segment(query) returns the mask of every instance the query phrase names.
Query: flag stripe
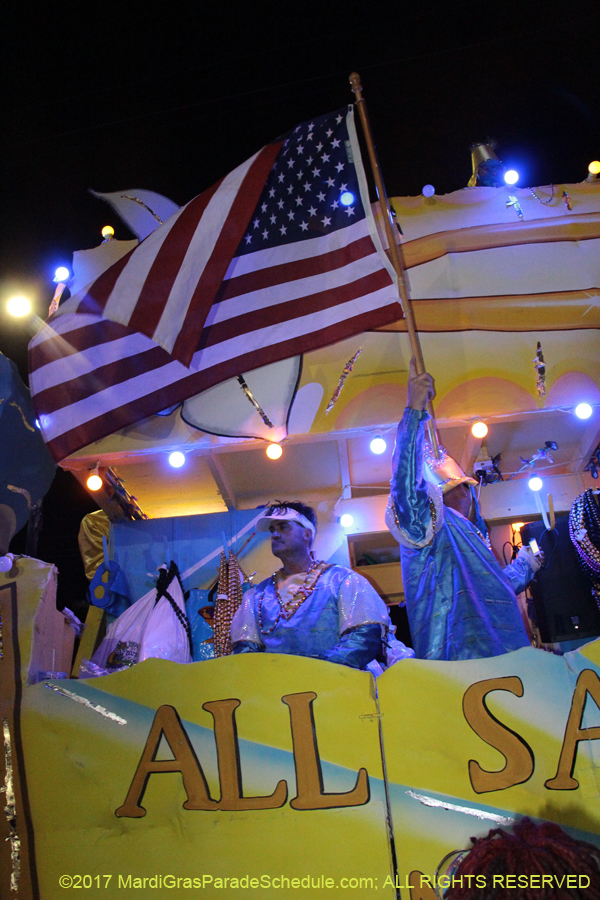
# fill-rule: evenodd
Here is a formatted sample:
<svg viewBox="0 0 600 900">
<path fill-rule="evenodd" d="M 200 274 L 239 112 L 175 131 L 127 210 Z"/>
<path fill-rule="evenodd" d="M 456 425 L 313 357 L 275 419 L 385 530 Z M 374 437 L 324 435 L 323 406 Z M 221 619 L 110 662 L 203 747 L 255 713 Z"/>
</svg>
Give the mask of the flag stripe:
<svg viewBox="0 0 600 900">
<path fill-rule="evenodd" d="M 90 285 L 84 291 L 77 310 L 82 313 L 101 314 L 114 287 L 137 247 L 133 247 L 129 252 L 104 272 Z M 61 314 L 59 309 L 57 316 Z"/>
<path fill-rule="evenodd" d="M 266 328 L 286 321 L 292 323 L 293 319 L 302 316 L 338 306 L 344 303 L 370 294 L 390 284 L 389 274 L 379 266 L 376 271 L 368 274 L 361 278 L 354 278 L 351 283 L 343 282 L 329 289 L 320 291 L 309 291 L 299 298 L 295 297 L 285 302 L 279 298 L 273 303 L 215 324 L 204 330 L 201 336 L 199 349 L 204 349 L 227 340 L 236 335 L 246 335 L 260 328 Z"/>
<path fill-rule="evenodd" d="M 276 263 L 257 271 L 234 276 L 225 281 L 216 296 L 216 302 L 222 302 L 245 293 L 263 290 L 276 285 L 288 283 L 300 278 L 322 274 L 375 253 L 372 242 L 365 226 L 365 235 L 346 246 L 333 250 L 328 250 L 327 242 L 317 238 L 314 243 L 321 242 L 322 252 L 309 258 L 291 262 Z"/>
<path fill-rule="evenodd" d="M 32 386 L 40 398 L 40 402 L 61 404 L 60 399 L 68 400 L 68 395 L 64 396 L 56 389 L 68 383 L 68 391 L 79 394 L 83 391 L 91 395 L 103 384 L 102 378 L 111 376 L 106 366 L 123 362 L 132 372 L 139 364 L 139 360 L 149 351 L 155 350 L 158 346 L 144 335 L 137 333 L 127 333 L 118 339 L 100 343 L 70 357 L 66 361 L 57 360 L 35 374 Z M 55 393 L 48 398 L 48 390 Z"/>
<path fill-rule="evenodd" d="M 239 323 L 240 331 L 254 330 L 252 323 L 256 313 L 283 302 L 290 318 L 304 310 L 304 302 L 313 292 L 311 278 L 306 278 L 296 282 L 290 287 L 275 285 L 271 291 L 257 292 L 244 297 L 217 304 L 210 313 L 207 325 L 213 334 L 216 323 L 224 322 Z M 106 325 L 100 330 L 91 330 L 85 327 L 68 331 L 68 341 L 64 335 L 56 336 L 48 329 L 48 336 L 42 344 L 38 343 L 30 347 L 30 358 L 33 379 L 47 379 L 54 385 L 58 376 L 53 375 L 52 366 L 60 371 L 60 362 L 62 358 L 72 357 L 90 347 L 96 347 L 97 358 L 101 359 L 99 347 L 106 342 L 121 338 L 124 326 L 104 320 Z M 382 273 L 375 253 L 357 262 L 359 263 L 343 269 L 334 271 L 328 281 L 328 292 L 321 291 L 321 307 L 325 306 L 327 297 L 335 303 L 338 297 L 350 295 L 338 292 L 354 280 L 369 292 L 367 277 L 374 273 Z M 153 345 L 149 338 L 139 336 L 136 342 L 131 336 L 119 351 L 129 356 L 147 346 Z M 375 281 L 377 287 L 389 282 L 389 278 Z M 64 333 L 67 319 L 58 320 Z M 199 346 L 206 346 L 206 333 L 201 338 Z M 256 320 L 262 322 L 267 321 L 268 312 Z M 81 371 L 89 371 L 87 364 Z M 361 281 L 360 271 L 365 272 Z M 82 316 L 73 317 L 75 322 Z M 223 334 L 231 334 L 229 329 Z M 71 366 L 78 364 L 72 360 Z M 245 321 L 251 324 L 244 327 Z M 83 359 L 79 363 L 83 367 Z"/>
<path fill-rule="evenodd" d="M 290 262 L 305 260 L 318 255 L 328 253 L 344 247 L 368 233 L 369 229 L 364 218 L 347 225 L 344 229 L 328 234 L 321 234 L 306 239 L 295 244 L 285 244 L 281 246 L 255 250 L 251 253 L 237 256 L 233 258 L 225 277 L 226 281 L 232 278 L 270 268 L 281 259 Z"/>
<path fill-rule="evenodd" d="M 312 316 L 315 323 L 330 311 L 335 318 L 338 307 L 344 305 L 350 316 L 356 315 L 351 304 L 362 300 L 363 309 L 367 304 L 365 297 L 389 286 L 389 277 L 385 270 L 380 269 L 362 282 L 355 282 L 340 289 L 313 294 L 302 304 L 292 301 L 294 309 L 291 315 L 282 303 L 257 315 L 247 316 L 244 329 L 235 326 L 237 321 L 205 329 L 195 360 L 205 368 L 219 363 L 224 351 L 235 357 L 241 352 L 264 345 L 264 335 L 272 333 L 276 326 L 284 326 L 284 337 L 293 334 L 298 327 L 298 334 L 302 334 L 308 317 Z M 171 358 L 147 338 L 136 333 L 127 335 L 110 343 L 99 343 L 71 358 L 70 370 L 63 366 L 63 380 L 59 381 L 48 371 L 45 376 L 46 389 L 37 392 L 37 402 L 45 408 L 58 408 L 69 403 L 77 403 L 88 396 L 96 396 L 99 386 L 121 384 L 133 376 L 162 366 Z M 181 365 L 180 379 L 189 376 L 189 370 Z M 57 374 L 62 361 L 55 364 Z M 295 319 L 303 323 L 299 329 Z"/>
<path fill-rule="evenodd" d="M 177 214 L 177 219 L 155 257 L 139 295 L 128 324 L 133 329 L 145 333 L 154 332 L 161 318 L 164 308 L 164 299 L 170 292 L 183 262 L 191 240 L 208 205 L 222 182 L 218 183 L 193 200 Z"/>
<path fill-rule="evenodd" d="M 316 290 L 332 290 L 342 287 L 352 280 L 357 280 L 382 268 L 376 254 L 373 253 L 343 267 L 335 268 L 328 272 L 325 268 L 322 273 L 283 284 L 275 283 L 272 287 L 235 297 L 214 306 L 207 320 L 207 326 L 238 317 L 250 312 L 293 300 L 300 302 Z M 392 283 L 388 275 L 387 284 Z M 288 307 L 291 313 L 294 308 Z"/>
<path fill-rule="evenodd" d="M 125 326 L 95 317 L 89 317 L 96 321 L 83 324 L 67 332 L 68 339 L 61 335 L 47 337 L 44 342 L 30 347 L 30 378 L 50 376 L 52 371 L 49 367 L 58 362 L 64 361 L 64 366 L 69 365 L 70 358 L 87 349 L 120 338 L 127 333 Z M 66 322 L 70 319 L 75 323 L 83 317 L 73 316 L 62 321 Z M 101 321 L 105 324 L 101 330 L 91 327 Z M 143 336 L 146 341 L 151 340 Z"/>
<path fill-rule="evenodd" d="M 71 407 L 67 416 L 52 414 L 52 426 L 44 429 L 49 449 L 57 459 L 62 459 L 91 442 L 98 440 L 131 423 L 151 415 L 158 409 L 165 409 L 235 375 L 237 370 L 246 371 L 345 339 L 361 331 L 375 328 L 399 319 L 399 308 L 396 302 L 386 306 L 365 312 L 313 331 L 313 322 L 307 323 L 305 332 L 280 342 L 276 348 L 263 346 L 245 353 L 236 359 L 226 359 L 209 370 L 196 373 L 180 380 L 173 376 L 173 370 L 181 365 L 173 361 L 151 372 L 151 384 L 142 377 L 128 381 L 126 394 L 119 388 L 117 395 L 122 402 L 120 406 L 114 406 L 112 392 L 105 397 L 99 414 L 93 398 L 81 402 L 81 409 Z M 84 406 L 89 403 L 89 411 Z"/>
<path fill-rule="evenodd" d="M 241 241 L 251 215 L 261 194 L 264 183 L 281 148 L 281 143 L 267 145 L 257 156 L 244 178 L 224 221 L 210 257 L 195 288 L 186 311 L 185 328 L 180 327 L 172 351 L 173 355 L 185 364 L 189 366 L 197 345 L 197 336 L 201 331 L 216 294 L 225 276 L 232 257 Z"/>
<path fill-rule="evenodd" d="M 73 373 L 71 379 L 40 392 L 39 402 L 57 408 L 71 405 L 71 415 L 76 415 L 77 405 L 91 397 L 97 403 L 97 394 L 110 390 L 127 382 L 134 382 L 138 376 L 144 375 L 169 364 L 174 367 L 176 363 L 155 343 L 151 348 L 144 350 L 136 355 L 133 361 L 129 358 L 120 358 L 118 354 L 112 359 L 108 359 L 104 365 L 98 363 L 87 372 Z M 190 370 L 177 363 L 181 367 L 180 378 Z"/>
</svg>

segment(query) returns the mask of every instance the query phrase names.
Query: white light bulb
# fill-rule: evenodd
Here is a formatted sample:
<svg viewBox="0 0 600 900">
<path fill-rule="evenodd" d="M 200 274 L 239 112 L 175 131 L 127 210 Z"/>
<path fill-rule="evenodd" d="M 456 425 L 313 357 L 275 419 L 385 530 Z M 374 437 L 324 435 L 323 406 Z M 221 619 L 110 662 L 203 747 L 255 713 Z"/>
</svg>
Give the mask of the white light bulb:
<svg viewBox="0 0 600 900">
<path fill-rule="evenodd" d="M 542 479 L 537 476 L 533 476 L 528 483 L 529 488 L 533 491 L 540 491 L 543 485 Z"/>
<path fill-rule="evenodd" d="M 10 299 L 7 304 L 7 309 L 10 314 L 16 317 L 22 317 L 28 315 L 31 311 L 31 303 L 26 297 L 18 296 Z"/>
<path fill-rule="evenodd" d="M 61 282 L 65 282 L 69 279 L 70 273 L 68 269 L 63 266 L 59 266 L 55 272 L 54 281 L 58 283 Z"/>
<path fill-rule="evenodd" d="M 344 206 L 350 206 L 355 200 L 354 195 L 350 191 L 346 191 L 341 194 L 340 199 L 340 203 Z"/>
<path fill-rule="evenodd" d="M 484 438 L 488 432 L 488 427 L 484 422 L 478 421 L 473 424 L 471 430 L 474 437 L 480 439 Z"/>
<path fill-rule="evenodd" d="M 519 179 L 519 175 L 517 171 L 513 169 L 510 169 L 505 172 L 504 177 L 506 184 L 513 185 L 517 183 Z"/>
<path fill-rule="evenodd" d="M 170 465 L 175 468 L 179 468 L 183 466 L 185 462 L 185 457 L 183 453 L 179 451 L 174 451 L 169 455 L 168 460 Z"/>
<path fill-rule="evenodd" d="M 430 184 L 426 184 L 422 189 L 422 194 L 427 198 L 433 197 L 435 193 L 435 189 L 434 186 Z"/>
<path fill-rule="evenodd" d="M 282 455 L 282 447 L 277 443 L 270 443 L 266 449 L 266 453 L 269 458 L 273 460 L 280 458 Z"/>
<path fill-rule="evenodd" d="M 370 449 L 374 454 L 379 455 L 385 452 L 387 445 L 384 439 L 380 436 L 375 436 L 370 443 Z"/>
<path fill-rule="evenodd" d="M 575 409 L 575 415 L 581 419 L 585 419 L 589 418 L 592 414 L 592 407 L 587 402 L 581 402 Z"/>
<path fill-rule="evenodd" d="M 353 515 L 346 513 L 341 516 L 340 521 L 341 527 L 348 528 L 352 526 L 354 522 Z"/>
<path fill-rule="evenodd" d="M 86 484 L 89 490 L 94 491 L 99 491 L 103 484 L 102 479 L 96 472 L 88 477 Z"/>
</svg>

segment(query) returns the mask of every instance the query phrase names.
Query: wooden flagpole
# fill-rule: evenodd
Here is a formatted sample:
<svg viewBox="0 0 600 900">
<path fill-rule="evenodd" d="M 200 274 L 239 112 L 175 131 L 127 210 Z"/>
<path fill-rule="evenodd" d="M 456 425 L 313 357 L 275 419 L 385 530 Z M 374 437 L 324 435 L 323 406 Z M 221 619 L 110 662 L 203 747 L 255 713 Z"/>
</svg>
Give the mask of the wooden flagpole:
<svg viewBox="0 0 600 900">
<path fill-rule="evenodd" d="M 417 374 L 422 374 L 426 371 L 419 337 L 416 327 L 401 248 L 398 243 L 392 221 L 392 215 L 376 152 L 365 101 L 362 95 L 362 87 L 359 73 L 353 72 L 350 76 L 351 89 L 355 95 L 355 104 L 358 109 L 374 178 L 383 214 L 384 225 L 389 246 L 390 259 L 397 275 L 400 300 L 406 323 L 412 353 L 416 362 Z M 432 403 L 428 401 L 427 409 L 431 417 L 428 423 L 429 438 L 435 457 L 439 459 L 440 453 L 435 427 L 435 421 Z"/>
</svg>

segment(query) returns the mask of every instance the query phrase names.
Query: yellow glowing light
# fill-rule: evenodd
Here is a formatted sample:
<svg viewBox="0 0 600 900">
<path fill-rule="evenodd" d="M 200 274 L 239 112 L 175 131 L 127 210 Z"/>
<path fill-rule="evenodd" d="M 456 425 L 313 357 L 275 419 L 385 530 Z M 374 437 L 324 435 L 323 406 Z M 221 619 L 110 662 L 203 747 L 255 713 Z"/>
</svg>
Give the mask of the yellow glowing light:
<svg viewBox="0 0 600 900">
<path fill-rule="evenodd" d="M 511 528 L 516 532 L 520 533 L 522 527 L 524 527 L 525 523 L 523 522 L 516 522 L 511 525 Z"/>
<path fill-rule="evenodd" d="M 89 490 L 93 491 L 97 491 L 101 488 L 103 483 L 101 478 L 98 474 L 94 473 L 88 477 L 87 482 L 87 486 Z"/>
<path fill-rule="evenodd" d="M 282 455 L 282 449 L 280 445 L 276 443 L 270 443 L 266 450 L 266 453 L 269 458 L 274 460 L 280 458 Z"/>
<path fill-rule="evenodd" d="M 25 297 L 21 296 L 17 296 L 10 299 L 7 304 L 7 311 L 13 316 L 18 317 L 22 317 L 31 313 L 31 302 Z"/>
<path fill-rule="evenodd" d="M 600 161 L 596 160 L 589 163 L 588 170 L 590 174 L 595 175 L 600 174 Z"/>
<path fill-rule="evenodd" d="M 103 238 L 108 239 L 114 236 L 114 229 L 112 226 L 108 225 L 103 227 L 101 233 Z"/>
<path fill-rule="evenodd" d="M 488 432 L 488 428 L 486 424 L 482 421 L 478 421 L 473 424 L 471 430 L 474 437 L 481 439 L 485 437 Z"/>
</svg>

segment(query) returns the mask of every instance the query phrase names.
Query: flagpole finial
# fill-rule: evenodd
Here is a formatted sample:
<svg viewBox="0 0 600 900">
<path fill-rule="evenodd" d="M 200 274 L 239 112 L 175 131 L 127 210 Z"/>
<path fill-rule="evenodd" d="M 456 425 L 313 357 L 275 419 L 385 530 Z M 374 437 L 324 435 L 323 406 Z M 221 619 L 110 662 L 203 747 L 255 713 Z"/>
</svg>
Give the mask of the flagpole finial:
<svg viewBox="0 0 600 900">
<path fill-rule="evenodd" d="M 359 101 L 362 99 L 361 95 L 362 91 L 362 87 L 360 75 L 356 72 L 352 72 L 349 77 L 349 80 L 352 90 L 356 96 L 356 100 Z"/>
</svg>

